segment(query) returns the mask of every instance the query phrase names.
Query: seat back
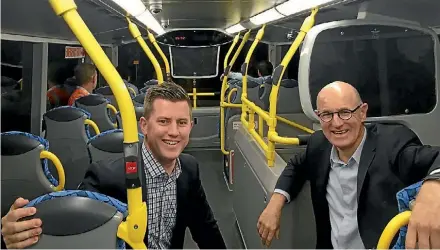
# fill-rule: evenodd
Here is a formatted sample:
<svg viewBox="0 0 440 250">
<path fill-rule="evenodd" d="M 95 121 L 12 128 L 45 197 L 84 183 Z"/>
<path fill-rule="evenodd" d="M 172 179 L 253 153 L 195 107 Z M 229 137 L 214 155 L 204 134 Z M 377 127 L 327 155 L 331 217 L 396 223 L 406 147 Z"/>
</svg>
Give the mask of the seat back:
<svg viewBox="0 0 440 250">
<path fill-rule="evenodd" d="M 133 98 L 133 104 L 137 107 L 143 107 L 145 97 L 146 93 L 142 93 Z"/>
<path fill-rule="evenodd" d="M 88 142 L 88 148 L 90 156 L 90 162 L 97 162 L 103 160 L 108 160 L 110 161 L 122 158 L 124 157 L 123 144 L 123 133 L 122 129 L 115 129 L 113 130 L 109 130 L 105 132 L 91 138 Z M 139 133 L 139 143 L 142 144 L 144 136 Z"/>
<path fill-rule="evenodd" d="M 119 109 L 115 98 L 111 89 L 109 86 L 103 86 L 105 87 L 101 87 L 95 90 L 95 93 L 103 96 L 117 109 Z"/>
<path fill-rule="evenodd" d="M 130 94 L 133 99 L 136 95 L 140 94 L 139 93 L 139 91 L 138 87 L 131 83 L 126 80 L 123 80 L 127 87 L 128 88 L 130 88 L 134 90 L 134 93 L 131 92 L 133 91 L 129 91 Z"/>
<path fill-rule="evenodd" d="M 58 186 L 58 181 L 53 177 L 48 168 L 48 163 L 47 159 L 40 159 L 40 155 L 43 150 L 48 150 L 49 144 L 45 139 L 28 133 L 12 131 L 1 134 L 1 183 L 2 195 L 1 199 L 2 203 L 2 217 L 7 213 L 10 207 L 17 198 L 22 197 L 29 199 L 33 199 L 44 194 L 54 191 L 54 187 Z"/>
<path fill-rule="evenodd" d="M 147 89 L 152 86 L 155 85 L 159 84 L 158 83 L 158 80 L 154 79 L 152 79 L 144 83 L 145 88 L 144 86 L 140 91 L 140 93 L 146 93 Z"/>
<path fill-rule="evenodd" d="M 260 88 L 260 92 L 259 94 L 262 105 L 262 108 L 267 111 L 269 110 L 270 99 L 269 99 L 272 88 L 272 78 L 270 77 L 268 78 L 266 78 L 263 84 Z"/>
<path fill-rule="evenodd" d="M 80 98 L 75 101 L 75 106 L 86 111 L 91 114 L 91 119 L 96 123 L 100 131 L 103 132 L 109 130 L 115 129 L 115 124 L 110 117 L 110 110 L 106 107 L 110 102 L 104 97 L 100 95 L 92 94 Z M 91 136 L 96 136 L 95 131 L 91 130 L 90 133 Z"/>
<path fill-rule="evenodd" d="M 303 112 L 300 100 L 298 84 L 297 80 L 289 79 L 285 79 L 281 81 L 277 101 L 277 115 L 310 129 L 312 129 L 313 125 L 313 121 L 308 118 Z M 301 130 L 288 125 L 282 122 L 278 121 L 276 129 L 278 134 L 281 136 L 296 137 L 305 133 L 305 132 Z M 264 123 L 265 127 L 264 130 L 266 131 L 267 127 L 266 123 Z"/>
<path fill-rule="evenodd" d="M 144 113 L 144 109 L 143 106 L 136 106 L 136 105 L 134 106 L 136 118 L 138 122 L 138 131 L 142 131 L 140 129 L 139 121 L 141 117 L 142 117 Z M 123 129 L 122 117 L 121 116 L 119 111 L 116 117 L 118 125 L 120 129 Z"/>
<path fill-rule="evenodd" d="M 37 243 L 28 248 L 32 249 L 126 249 L 126 243 L 117 237 L 117 231 L 120 224 L 127 215 L 127 205 L 118 200 L 111 197 L 94 192 L 78 190 L 69 190 L 44 195 L 30 201 L 25 207 L 35 207 L 37 212 L 32 216 L 25 219 L 40 218 L 43 224 L 41 235 Z"/>
<path fill-rule="evenodd" d="M 89 156 L 87 148 L 87 142 L 90 137 L 89 132 L 89 125 L 85 125 L 85 120 L 90 118 L 90 114 L 84 110 L 74 107 L 68 106 L 58 107 L 47 112 L 43 116 L 44 122 L 46 126 L 46 134 L 45 138 L 50 142 L 52 152 L 57 155 L 64 167 L 66 178 L 66 189 L 76 189 L 78 185 L 83 178 L 86 170 L 89 164 Z M 54 165 L 50 164 L 49 165 L 50 170 L 54 169 Z"/>
</svg>

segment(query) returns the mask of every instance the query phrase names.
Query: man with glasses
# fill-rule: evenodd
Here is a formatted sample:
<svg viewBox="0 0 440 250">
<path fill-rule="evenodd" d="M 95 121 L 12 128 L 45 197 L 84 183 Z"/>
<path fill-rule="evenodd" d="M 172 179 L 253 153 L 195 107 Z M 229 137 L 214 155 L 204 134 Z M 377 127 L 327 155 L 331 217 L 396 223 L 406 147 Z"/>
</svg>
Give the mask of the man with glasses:
<svg viewBox="0 0 440 250">
<path fill-rule="evenodd" d="M 315 215 L 317 239 L 316 248 L 352 249 L 357 248 L 368 249 L 375 248 L 386 225 L 398 212 L 396 193 L 406 187 L 423 180 L 423 184 L 417 197 L 408 228 L 406 248 L 415 248 L 417 243 L 419 248 L 440 248 L 440 152 L 428 146 L 424 146 L 413 132 L 406 126 L 374 123 L 368 125 L 364 124 L 369 106 L 362 101 L 356 89 L 346 82 L 334 82 L 324 87 L 317 96 L 317 113 L 323 131 L 315 132 L 309 139 L 306 151 L 291 158 L 278 181 L 270 201 L 258 220 L 257 229 L 264 244 L 269 246 L 274 236 L 278 238 L 282 206 L 296 198 L 304 183 L 308 180 L 311 186 L 311 196 Z"/>
</svg>

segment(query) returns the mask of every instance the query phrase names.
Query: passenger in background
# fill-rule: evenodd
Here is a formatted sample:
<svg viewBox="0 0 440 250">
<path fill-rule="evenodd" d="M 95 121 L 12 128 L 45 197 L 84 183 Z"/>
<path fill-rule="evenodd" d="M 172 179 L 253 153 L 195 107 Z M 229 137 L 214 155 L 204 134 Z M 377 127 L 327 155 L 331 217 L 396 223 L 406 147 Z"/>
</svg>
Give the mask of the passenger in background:
<svg viewBox="0 0 440 250">
<path fill-rule="evenodd" d="M 70 95 L 69 91 L 65 87 L 63 83 L 67 79 L 66 70 L 58 65 L 59 64 L 54 63 L 49 66 L 48 75 L 48 81 L 47 85 L 48 87 L 47 94 L 48 110 L 56 107 L 63 106 L 67 105 Z"/>
<path fill-rule="evenodd" d="M 97 72 L 95 66 L 91 64 L 87 63 L 84 63 L 77 65 L 74 72 L 77 85 L 77 89 L 72 93 L 68 101 L 68 105 L 73 106 L 75 101 L 81 97 L 91 94 L 96 87 L 97 83 Z"/>
<path fill-rule="evenodd" d="M 148 205 L 148 229 L 144 240 L 149 249 L 183 249 L 186 228 L 189 228 L 193 238 L 200 249 L 226 249 L 224 241 L 208 202 L 200 178 L 200 172 L 197 160 L 193 156 L 181 153 L 189 142 L 189 135 L 193 126 L 191 111 L 191 101 L 183 88 L 173 83 L 166 82 L 161 85 L 155 85 L 148 89 L 145 99 L 144 108 L 144 116 L 140 118 L 140 126 L 145 138 L 139 153 L 139 165 L 142 166 L 143 199 Z M 85 190 L 97 192 L 111 196 L 123 202 L 127 202 L 125 183 L 124 158 L 116 160 L 92 163 L 79 188 Z M 35 213 L 35 208 L 20 208 L 29 202 L 19 197 L 15 202 L 9 213 L 2 218 L 2 232 L 7 248 L 22 248 L 27 247 L 37 242 L 41 230 L 42 222 L 38 219 L 16 222 L 20 219 Z"/>
<path fill-rule="evenodd" d="M 264 61 L 260 61 L 257 65 L 257 73 L 258 77 L 253 77 L 249 72 L 248 75 L 248 79 L 256 82 L 259 84 L 264 84 L 265 81 L 272 76 L 273 71 L 273 67 L 272 63 L 266 60 L 262 60 Z M 228 79 L 233 79 L 237 80 L 242 81 L 243 76 L 242 73 L 238 72 L 230 72 L 228 75 Z M 222 74 L 221 79 L 222 81 L 223 76 Z"/>
<path fill-rule="evenodd" d="M 258 220 L 257 228 L 264 245 L 269 245 L 275 235 L 278 239 L 281 213 L 283 206 L 296 198 L 306 181 L 310 181 L 312 201 L 314 210 L 317 234 L 317 248 L 351 249 L 356 248 L 371 249 L 376 247 L 383 229 L 398 212 L 396 193 L 408 186 L 424 180 L 412 211 L 406 239 L 406 248 L 414 249 L 417 243 L 419 249 L 440 248 L 440 152 L 429 146 L 424 146 L 413 131 L 402 125 L 388 125 L 376 123 L 364 125 L 368 107 L 367 103 L 363 103 L 356 89 L 345 82 L 334 82 L 324 87 L 317 96 L 317 114 L 320 119 L 322 130 L 314 133 L 309 139 L 306 151 L 292 157 L 279 178 L 270 201 Z"/>
</svg>

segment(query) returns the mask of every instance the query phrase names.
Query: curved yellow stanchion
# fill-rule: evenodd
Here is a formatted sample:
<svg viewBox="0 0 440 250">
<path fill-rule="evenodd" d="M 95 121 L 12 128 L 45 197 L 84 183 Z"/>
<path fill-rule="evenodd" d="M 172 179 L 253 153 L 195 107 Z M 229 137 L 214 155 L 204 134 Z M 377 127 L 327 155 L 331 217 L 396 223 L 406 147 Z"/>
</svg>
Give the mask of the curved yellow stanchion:
<svg viewBox="0 0 440 250">
<path fill-rule="evenodd" d="M 107 108 L 111 110 L 115 116 L 116 117 L 118 112 L 116 108 L 111 104 L 108 103 L 107 106 Z M 118 127 L 117 123 L 113 123 L 114 128 L 118 128 Z"/>
<path fill-rule="evenodd" d="M 135 96 L 136 96 L 136 92 L 133 88 L 129 87 L 127 87 L 128 91 L 130 92 Z"/>
<path fill-rule="evenodd" d="M 142 190 L 140 177 L 141 171 L 137 165 L 139 149 L 139 143 L 137 123 L 134 107 L 128 91 L 122 79 L 105 53 L 77 12 L 77 7 L 73 0 L 48 0 L 57 16 L 62 16 L 65 21 L 68 25 L 109 85 L 115 97 L 122 116 L 124 143 L 125 179 L 127 191 L 128 215 L 125 221 L 120 224 L 117 232 L 117 236 L 125 241 L 134 249 L 147 249 L 144 241 L 147 225 L 147 208 L 146 203 L 142 201 Z"/>
<path fill-rule="evenodd" d="M 239 40 L 240 36 L 240 31 L 234 38 L 232 43 L 225 56 L 224 61 L 224 69 L 226 69 L 228 65 L 229 58 L 232 52 Z M 225 77 L 227 77 L 226 75 Z"/>
<path fill-rule="evenodd" d="M 264 35 L 266 24 L 264 24 L 259 30 L 246 56 L 245 61 L 242 66 L 243 79 L 242 80 L 242 92 L 241 96 L 242 104 L 242 111 L 240 119 L 243 125 L 251 134 L 265 151 L 267 151 L 267 146 L 262 138 L 258 134 L 255 130 L 254 116 L 256 112 L 256 105 L 251 102 L 247 99 L 247 80 L 248 68 L 250 60 L 256 47 Z M 250 122 L 246 121 L 247 112 L 249 112 L 249 121 Z M 263 111 L 259 113 L 264 113 Z"/>
<path fill-rule="evenodd" d="M 162 84 L 164 80 L 163 77 L 162 70 L 156 58 L 143 39 L 141 34 L 136 24 L 132 23 L 130 19 L 127 17 L 128 26 L 131 34 L 137 41 L 145 53 L 152 63 L 156 73 L 158 82 L 160 84 Z"/>
<path fill-rule="evenodd" d="M 58 181 L 59 183 L 57 187 L 54 187 L 54 191 L 60 191 L 64 189 L 65 185 L 65 174 L 64 169 L 58 157 L 49 151 L 43 150 L 40 154 L 40 159 L 49 159 L 54 165 L 57 171 L 59 181 L 58 179 Z"/>
<path fill-rule="evenodd" d="M 168 59 L 165 55 L 160 47 L 157 42 L 153 34 L 151 34 L 147 29 L 148 35 L 148 37 L 150 41 L 154 46 L 164 62 L 165 66 L 166 75 L 167 77 L 167 81 L 172 81 L 171 76 L 170 67 Z"/>
<path fill-rule="evenodd" d="M 315 21 L 315 17 L 319 9 L 315 8 L 311 10 L 311 14 L 304 21 L 296 38 L 290 47 L 288 51 L 284 57 L 280 65 L 275 69 L 274 74 L 273 81 L 277 83 L 272 86 L 272 88 L 269 99 L 270 103 L 269 112 L 270 120 L 273 121 L 269 126 L 268 137 L 268 162 L 269 166 L 273 166 L 274 162 L 275 154 L 275 143 L 291 142 L 294 144 L 298 144 L 299 140 L 290 138 L 286 138 L 282 139 L 275 130 L 277 118 L 276 112 L 277 104 L 277 100 L 280 84 L 282 80 L 282 77 L 290 61 L 304 39 L 307 33 L 314 25 Z"/>
<path fill-rule="evenodd" d="M 100 134 L 100 131 L 96 123 L 89 119 L 86 119 L 84 123 L 91 126 L 94 130 L 96 134 L 96 135 Z"/>
<path fill-rule="evenodd" d="M 228 95 L 227 99 L 228 103 L 231 103 L 231 98 L 233 93 L 237 92 L 237 88 L 233 88 L 233 90 L 232 88 Z"/>
<path fill-rule="evenodd" d="M 408 225 L 411 215 L 411 211 L 405 211 L 395 216 L 387 225 L 382 233 L 378 243 L 377 249 L 390 249 L 390 245 L 392 241 L 395 236 L 399 231 L 401 227 Z"/>
<path fill-rule="evenodd" d="M 233 104 L 225 102 L 225 94 L 228 87 L 229 87 L 227 82 L 229 73 L 244 46 L 248 39 L 250 35 L 251 30 L 245 33 L 241 42 L 229 64 L 227 62 L 229 55 L 226 56 L 224 62 L 224 72 L 222 81 L 222 85 L 220 95 L 220 138 L 221 150 L 224 155 L 229 155 L 229 151 L 226 151 L 225 146 L 225 121 L 224 112 L 226 107 L 233 108 L 241 108 L 241 104 Z M 228 52 L 230 54 L 237 43 L 241 34 L 239 32 L 235 37 L 233 42 Z"/>
</svg>

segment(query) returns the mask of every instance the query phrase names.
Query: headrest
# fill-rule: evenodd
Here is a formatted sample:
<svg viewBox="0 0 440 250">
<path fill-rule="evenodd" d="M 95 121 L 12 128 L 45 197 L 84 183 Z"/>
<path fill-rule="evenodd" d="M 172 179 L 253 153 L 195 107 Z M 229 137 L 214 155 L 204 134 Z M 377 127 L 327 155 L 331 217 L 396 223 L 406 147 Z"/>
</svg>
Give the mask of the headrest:
<svg viewBox="0 0 440 250">
<path fill-rule="evenodd" d="M 12 131 L 10 132 L 6 132 L 1 134 L 1 154 L 10 156 L 23 154 L 32 150 L 38 147 L 38 146 L 43 145 L 46 150 L 48 149 L 49 145 L 48 141 L 40 137 L 28 133 L 16 131 Z"/>
<path fill-rule="evenodd" d="M 111 88 L 108 86 L 103 86 L 105 87 L 101 87 L 95 90 L 95 93 L 98 93 L 104 95 L 113 95 Z"/>
<path fill-rule="evenodd" d="M 64 83 L 65 85 L 72 86 L 78 86 L 76 82 L 76 79 L 73 77 L 66 79 Z"/>
<path fill-rule="evenodd" d="M 91 138 L 88 142 L 88 144 L 90 144 L 94 147 L 103 151 L 104 151 L 112 153 L 122 153 L 123 151 L 123 130 L 121 129 L 113 129 L 115 130 L 110 130 L 103 132 L 102 133 Z M 141 141 L 142 143 L 144 136 L 140 133 L 138 133 L 140 143 Z"/>
<path fill-rule="evenodd" d="M 143 106 L 141 107 L 135 107 L 135 111 L 137 120 L 139 121 L 140 117 L 142 117 L 144 113 L 144 109 Z"/>
<path fill-rule="evenodd" d="M 292 79 L 283 79 L 280 84 L 280 86 L 284 87 L 285 88 L 291 88 L 298 87 L 298 82 L 296 80 Z"/>
<path fill-rule="evenodd" d="M 273 82 L 273 80 L 272 76 L 268 76 L 263 78 L 263 83 L 266 84 L 270 84 L 270 86 Z"/>
<path fill-rule="evenodd" d="M 44 116 L 52 120 L 60 122 L 66 122 L 75 120 L 85 116 L 87 118 L 85 119 L 90 119 L 91 115 L 88 112 L 76 107 L 68 106 L 61 106 L 63 107 L 58 107 L 51 110 L 45 113 Z"/>
<path fill-rule="evenodd" d="M 154 79 L 152 79 L 144 83 L 144 86 L 158 85 L 158 80 Z"/>
<path fill-rule="evenodd" d="M 100 105 L 104 103 L 109 103 L 109 101 L 104 97 L 100 95 L 94 94 L 89 94 L 91 95 L 84 96 L 80 98 L 75 101 L 76 102 L 83 105 L 88 106 L 96 106 Z"/>
<path fill-rule="evenodd" d="M 254 88 L 259 86 L 260 84 L 257 82 L 250 78 L 248 78 L 247 83 L 248 88 Z M 243 84 L 242 81 L 239 81 L 235 83 L 237 86 L 242 87 Z"/>
<path fill-rule="evenodd" d="M 143 104 L 144 102 L 145 97 L 146 93 L 141 93 L 143 94 L 140 94 L 133 98 L 133 102 L 134 100 L 135 102 Z"/>
</svg>

